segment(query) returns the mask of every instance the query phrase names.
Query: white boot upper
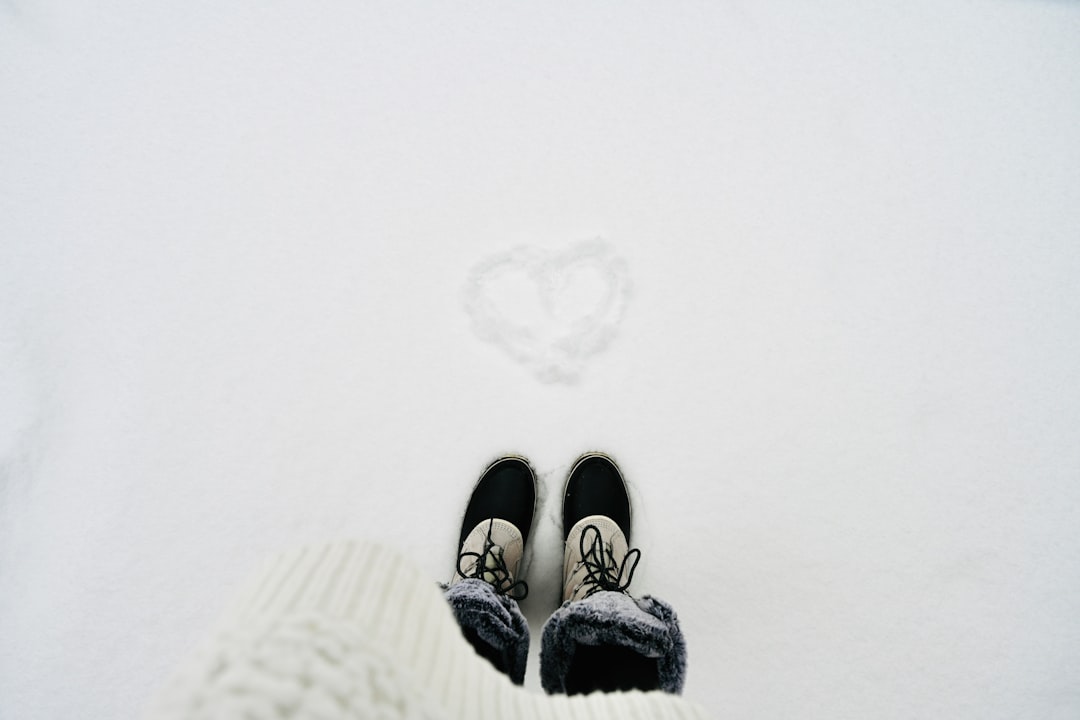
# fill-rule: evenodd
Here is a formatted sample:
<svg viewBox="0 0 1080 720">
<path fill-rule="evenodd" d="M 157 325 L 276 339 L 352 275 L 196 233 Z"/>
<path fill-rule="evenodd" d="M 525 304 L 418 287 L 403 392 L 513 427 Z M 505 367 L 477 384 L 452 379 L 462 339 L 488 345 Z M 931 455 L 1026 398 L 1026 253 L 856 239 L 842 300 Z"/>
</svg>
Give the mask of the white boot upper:
<svg viewBox="0 0 1080 720">
<path fill-rule="evenodd" d="M 613 579 L 619 576 L 629 550 L 627 539 L 618 525 L 612 518 L 602 515 L 592 515 L 581 519 L 573 526 L 566 540 L 564 551 L 564 569 L 563 602 L 580 600 L 602 588 L 590 579 L 590 564 L 594 578 L 599 567 L 607 568 L 607 575 Z M 596 542 L 596 532 L 590 530 L 585 540 L 584 558 L 582 552 L 582 538 L 590 527 L 595 527 L 599 534 L 599 543 Z"/>
<path fill-rule="evenodd" d="M 499 590 L 504 590 L 513 584 L 517 578 L 524 551 L 524 540 L 521 531 L 511 522 L 498 518 L 483 520 L 466 537 L 459 552 L 460 561 L 449 584 L 453 585 L 465 579 L 477 577 L 495 586 Z M 485 562 L 481 572 L 477 573 L 477 565 L 481 558 Z"/>
</svg>

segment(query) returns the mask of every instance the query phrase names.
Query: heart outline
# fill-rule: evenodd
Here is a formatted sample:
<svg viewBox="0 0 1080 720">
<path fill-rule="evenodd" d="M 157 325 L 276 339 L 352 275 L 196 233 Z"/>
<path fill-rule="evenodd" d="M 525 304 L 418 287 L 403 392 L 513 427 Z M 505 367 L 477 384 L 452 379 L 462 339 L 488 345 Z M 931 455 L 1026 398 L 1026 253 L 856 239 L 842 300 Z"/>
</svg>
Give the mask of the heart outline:
<svg viewBox="0 0 1080 720">
<path fill-rule="evenodd" d="M 473 331 L 479 339 L 497 345 L 515 361 L 529 367 L 540 382 L 573 384 L 577 382 L 588 358 L 605 350 L 616 337 L 630 298 L 632 289 L 626 262 L 601 237 L 578 242 L 560 252 L 522 246 L 490 256 L 477 263 L 470 272 L 463 293 L 463 305 L 472 322 Z M 490 284 L 504 273 L 522 271 L 532 280 L 546 315 L 546 327 L 520 322 L 508 316 L 489 295 Z M 604 280 L 604 292 L 594 308 L 567 321 L 556 318 L 554 309 L 558 294 L 566 289 L 571 272 L 580 269 L 594 269 Z"/>
</svg>

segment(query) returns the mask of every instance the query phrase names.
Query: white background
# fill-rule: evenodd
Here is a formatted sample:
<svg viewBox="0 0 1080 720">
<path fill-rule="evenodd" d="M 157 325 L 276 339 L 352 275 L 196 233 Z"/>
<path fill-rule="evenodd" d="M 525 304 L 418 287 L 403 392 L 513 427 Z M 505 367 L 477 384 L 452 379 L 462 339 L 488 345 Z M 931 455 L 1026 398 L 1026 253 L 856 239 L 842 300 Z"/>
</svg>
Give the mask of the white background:
<svg viewBox="0 0 1080 720">
<path fill-rule="evenodd" d="M 557 498 L 567 466 L 585 449 L 611 451 L 634 486 L 640 566 L 633 590 L 659 594 L 678 608 L 691 650 L 686 696 L 727 718 L 1080 718 L 1080 4 L 1027 0 L 865 2 L 458 3 L 0 0 L 0 718 L 130 718 L 205 632 L 243 576 L 268 553 L 308 539 L 367 535 L 399 547 L 436 580 L 449 578 L 463 503 L 483 464 L 506 450 L 528 454 L 547 488 L 525 608 L 536 633 L 555 603 L 560 547 Z M 604 237 L 626 263 L 633 289 L 616 338 L 586 364 L 577 383 L 540 383 L 527 367 L 474 335 L 460 297 L 471 267 L 521 244 L 557 253 L 595 235 Z"/>
</svg>

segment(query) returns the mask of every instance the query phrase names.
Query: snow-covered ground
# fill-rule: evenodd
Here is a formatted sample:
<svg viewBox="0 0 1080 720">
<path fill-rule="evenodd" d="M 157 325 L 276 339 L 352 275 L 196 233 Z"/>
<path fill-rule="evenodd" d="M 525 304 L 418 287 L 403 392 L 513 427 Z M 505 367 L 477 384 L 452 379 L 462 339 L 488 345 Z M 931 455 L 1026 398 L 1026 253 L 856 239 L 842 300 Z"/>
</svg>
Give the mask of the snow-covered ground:
<svg viewBox="0 0 1080 720">
<path fill-rule="evenodd" d="M 0 0 L 0 718 L 129 718 L 201 637 L 245 574 L 267 554 L 308 539 L 368 535 L 403 548 L 434 580 L 449 578 L 462 505 L 484 463 L 506 450 L 529 455 L 547 487 L 525 607 L 535 633 L 555 604 L 560 549 L 558 494 L 570 462 L 588 448 L 612 452 L 634 486 L 640 564 L 633 590 L 660 595 L 678 607 L 691 650 L 687 695 L 723 718 L 1078 718 L 1080 707 L 1080 4 L 1027 1 L 612 3 L 431 3 Z M 527 684 L 537 691 L 536 639 Z"/>
</svg>

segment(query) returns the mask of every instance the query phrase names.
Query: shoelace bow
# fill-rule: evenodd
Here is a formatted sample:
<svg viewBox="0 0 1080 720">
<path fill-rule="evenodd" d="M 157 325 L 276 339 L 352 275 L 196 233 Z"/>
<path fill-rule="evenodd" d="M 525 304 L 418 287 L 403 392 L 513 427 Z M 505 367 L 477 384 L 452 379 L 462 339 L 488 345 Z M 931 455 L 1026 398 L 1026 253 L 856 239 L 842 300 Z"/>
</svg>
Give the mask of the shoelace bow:
<svg viewBox="0 0 1080 720">
<path fill-rule="evenodd" d="M 506 595 L 519 601 L 528 596 L 528 586 L 524 580 L 514 581 L 505 560 L 503 547 L 493 542 L 491 536 L 494 519 L 490 519 L 483 552 L 464 552 L 459 555 L 457 571 L 463 577 L 469 579 L 480 579 L 492 585 L 497 594 Z M 474 561 L 471 567 L 462 567 L 470 558 Z"/>
<path fill-rule="evenodd" d="M 586 598 L 599 591 L 614 591 L 626 593 L 641 556 L 640 550 L 635 548 L 628 551 L 621 564 L 615 561 L 611 542 L 605 543 L 598 527 L 594 525 L 587 525 L 579 539 L 579 548 L 581 559 L 575 568 L 575 572 L 582 567 L 586 567 L 586 576 L 574 587 L 573 595 L 585 584 L 592 584 L 585 594 Z M 592 540 L 586 540 L 591 530 Z"/>
</svg>

